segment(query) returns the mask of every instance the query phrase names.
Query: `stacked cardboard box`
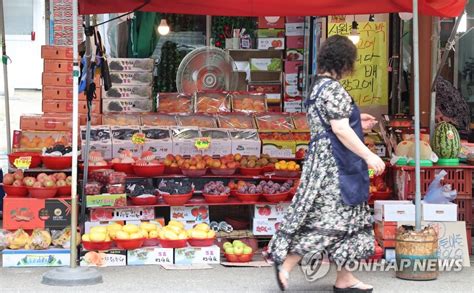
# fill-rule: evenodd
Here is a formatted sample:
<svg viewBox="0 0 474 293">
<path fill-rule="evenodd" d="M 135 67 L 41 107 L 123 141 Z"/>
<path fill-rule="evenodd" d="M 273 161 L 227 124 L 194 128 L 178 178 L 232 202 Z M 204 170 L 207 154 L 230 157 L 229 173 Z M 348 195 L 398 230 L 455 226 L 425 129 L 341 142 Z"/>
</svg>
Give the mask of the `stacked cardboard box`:
<svg viewBox="0 0 474 293">
<path fill-rule="evenodd" d="M 286 28 L 286 55 L 284 73 L 284 112 L 302 112 L 302 93 L 301 89 L 303 73 L 303 58 L 305 17 L 286 17 L 285 30 Z"/>
</svg>

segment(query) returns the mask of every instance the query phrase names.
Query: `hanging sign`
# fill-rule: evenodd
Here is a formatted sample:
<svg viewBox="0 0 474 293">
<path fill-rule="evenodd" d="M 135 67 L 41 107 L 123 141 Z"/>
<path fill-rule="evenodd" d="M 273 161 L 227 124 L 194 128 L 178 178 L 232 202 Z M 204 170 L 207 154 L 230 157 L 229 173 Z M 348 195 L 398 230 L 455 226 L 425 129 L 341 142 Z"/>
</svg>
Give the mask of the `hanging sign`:
<svg viewBox="0 0 474 293">
<path fill-rule="evenodd" d="M 132 143 L 136 145 L 143 145 L 145 142 L 145 134 L 141 133 L 135 133 L 132 137 Z"/>
<path fill-rule="evenodd" d="M 349 77 L 341 80 L 341 83 L 350 94 L 359 106 L 388 106 L 388 68 L 387 45 L 388 41 L 387 26 L 386 22 L 358 22 L 358 31 L 360 35 L 360 40 L 356 45 L 358 50 L 354 73 Z M 351 23 L 345 22 L 340 23 L 336 22 L 331 22 L 328 26 L 328 36 L 337 35 L 349 36 L 352 28 Z"/>
<path fill-rule="evenodd" d="M 197 138 L 195 141 L 195 147 L 199 150 L 205 150 L 209 149 L 211 142 L 211 138 L 209 137 L 200 137 L 202 138 Z"/>
<path fill-rule="evenodd" d="M 15 159 L 14 162 L 14 166 L 18 169 L 25 170 L 29 169 L 29 168 L 31 164 L 32 157 L 30 156 L 26 156 L 24 157 L 20 157 Z"/>
</svg>

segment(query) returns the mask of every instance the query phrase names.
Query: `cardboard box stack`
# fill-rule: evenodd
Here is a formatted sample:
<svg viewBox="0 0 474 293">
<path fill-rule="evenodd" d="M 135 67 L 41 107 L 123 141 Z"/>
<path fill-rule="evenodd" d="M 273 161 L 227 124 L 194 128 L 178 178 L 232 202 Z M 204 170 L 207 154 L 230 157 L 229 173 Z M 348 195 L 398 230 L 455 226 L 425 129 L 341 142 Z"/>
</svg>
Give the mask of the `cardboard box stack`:
<svg viewBox="0 0 474 293">
<path fill-rule="evenodd" d="M 284 75 L 284 99 L 283 108 L 285 112 L 302 112 L 302 93 L 301 89 L 303 73 L 303 59 L 305 18 L 303 17 L 286 17 L 285 30 L 286 28 L 286 47 Z"/>
<path fill-rule="evenodd" d="M 252 226 L 252 230 L 253 235 L 260 236 L 266 236 L 275 234 L 276 230 L 278 229 L 289 203 L 280 203 L 276 204 L 258 204 L 254 205 Z"/>
</svg>

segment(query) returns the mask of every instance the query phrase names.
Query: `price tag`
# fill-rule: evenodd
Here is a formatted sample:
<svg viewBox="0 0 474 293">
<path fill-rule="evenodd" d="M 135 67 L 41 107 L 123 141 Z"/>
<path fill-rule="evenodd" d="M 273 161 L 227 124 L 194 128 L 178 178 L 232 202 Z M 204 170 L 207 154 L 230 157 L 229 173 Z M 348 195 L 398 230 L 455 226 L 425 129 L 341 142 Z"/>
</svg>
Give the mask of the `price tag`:
<svg viewBox="0 0 474 293">
<path fill-rule="evenodd" d="M 30 156 L 26 156 L 24 157 L 20 157 L 15 159 L 14 164 L 14 166 L 18 169 L 25 170 L 29 169 L 29 168 L 31 164 L 32 157 Z"/>
<path fill-rule="evenodd" d="M 143 145 L 145 142 L 145 134 L 141 133 L 135 133 L 132 137 L 132 143 L 136 145 Z"/>
<path fill-rule="evenodd" d="M 211 142 L 211 138 L 209 137 L 200 137 L 202 138 L 197 138 L 195 142 L 195 147 L 199 150 L 205 150 L 209 149 Z"/>
</svg>

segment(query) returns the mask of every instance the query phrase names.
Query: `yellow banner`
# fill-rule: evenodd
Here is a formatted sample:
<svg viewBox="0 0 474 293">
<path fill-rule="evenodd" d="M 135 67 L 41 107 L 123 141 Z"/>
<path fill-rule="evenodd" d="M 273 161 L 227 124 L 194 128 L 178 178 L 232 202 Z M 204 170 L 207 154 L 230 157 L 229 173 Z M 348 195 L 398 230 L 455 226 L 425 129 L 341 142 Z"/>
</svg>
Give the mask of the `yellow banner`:
<svg viewBox="0 0 474 293">
<path fill-rule="evenodd" d="M 358 51 L 358 56 L 356 62 L 355 71 L 351 77 L 341 80 L 341 83 L 350 94 L 359 106 L 384 105 L 388 105 L 388 68 L 387 45 L 388 41 L 387 26 L 386 22 L 359 22 L 358 30 L 360 35 L 360 40 L 357 45 Z M 329 23 L 328 28 L 328 35 L 341 35 L 348 36 L 351 31 L 351 23 Z"/>
</svg>

